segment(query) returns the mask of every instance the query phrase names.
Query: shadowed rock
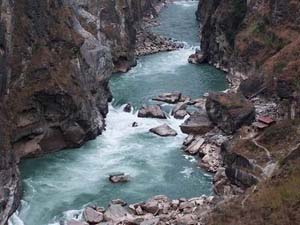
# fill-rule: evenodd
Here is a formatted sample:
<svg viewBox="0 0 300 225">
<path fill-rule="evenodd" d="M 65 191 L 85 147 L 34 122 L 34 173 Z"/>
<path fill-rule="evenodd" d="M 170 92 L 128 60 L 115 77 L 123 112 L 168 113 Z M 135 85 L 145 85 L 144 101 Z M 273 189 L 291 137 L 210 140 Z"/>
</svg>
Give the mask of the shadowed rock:
<svg viewBox="0 0 300 225">
<path fill-rule="evenodd" d="M 129 102 L 128 105 L 127 103 L 123 109 L 124 112 L 126 112 L 130 113 L 132 110 L 132 106 Z"/>
<path fill-rule="evenodd" d="M 255 109 L 252 103 L 239 93 L 210 93 L 207 99 L 206 104 L 206 110 L 210 120 L 226 133 L 228 134 L 232 134 L 243 125 L 250 125 L 255 119 Z"/>
<path fill-rule="evenodd" d="M 211 130 L 213 126 L 209 119 L 205 113 L 194 112 L 185 122 L 181 125 L 180 126 L 182 132 L 188 134 L 200 134 L 198 135 L 204 134 Z"/>
</svg>

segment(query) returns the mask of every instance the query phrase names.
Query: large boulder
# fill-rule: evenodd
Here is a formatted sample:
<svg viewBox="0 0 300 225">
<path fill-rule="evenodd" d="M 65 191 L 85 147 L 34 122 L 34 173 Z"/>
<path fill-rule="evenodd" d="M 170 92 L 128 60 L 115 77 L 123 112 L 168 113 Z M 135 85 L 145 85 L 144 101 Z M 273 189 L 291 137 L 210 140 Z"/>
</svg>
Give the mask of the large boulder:
<svg viewBox="0 0 300 225">
<path fill-rule="evenodd" d="M 104 214 L 104 218 L 106 221 L 110 221 L 115 222 L 121 221 L 127 218 L 130 214 L 125 208 L 118 204 L 113 204 L 109 206 Z"/>
<path fill-rule="evenodd" d="M 149 118 L 154 118 L 165 119 L 167 118 L 165 114 L 162 110 L 160 106 L 159 105 L 155 105 L 147 106 L 143 105 L 139 111 L 138 113 L 138 117 Z"/>
<path fill-rule="evenodd" d="M 231 183 L 232 183 L 240 187 L 247 188 L 257 184 L 259 179 L 252 174 L 242 170 L 235 168 L 226 168 L 225 171 L 226 176 L 227 176 Z"/>
<path fill-rule="evenodd" d="M 103 222 L 103 214 L 90 207 L 88 207 L 84 210 L 83 214 L 85 221 L 89 223 L 90 224 L 96 224 L 101 222 L 102 220 Z"/>
<path fill-rule="evenodd" d="M 211 122 L 205 112 L 194 112 L 180 127 L 182 132 L 188 134 L 196 134 L 201 135 L 206 133 L 212 129 L 213 127 L 213 126 Z"/>
<path fill-rule="evenodd" d="M 179 92 L 173 92 L 169 93 L 164 93 L 154 98 L 153 99 L 153 100 L 158 101 L 166 102 L 167 103 L 174 104 L 180 101 L 181 99 L 181 95 L 183 95 Z"/>
<path fill-rule="evenodd" d="M 177 132 L 169 126 L 167 124 L 163 124 L 163 125 L 150 129 L 149 131 L 157 135 L 164 137 L 172 136 L 176 136 L 177 134 Z"/>
<path fill-rule="evenodd" d="M 232 134 L 243 125 L 250 125 L 255 119 L 255 109 L 253 104 L 242 95 L 239 93 L 210 93 L 207 99 L 206 104 L 206 110 L 209 117 L 211 121 L 227 134 Z"/>
</svg>

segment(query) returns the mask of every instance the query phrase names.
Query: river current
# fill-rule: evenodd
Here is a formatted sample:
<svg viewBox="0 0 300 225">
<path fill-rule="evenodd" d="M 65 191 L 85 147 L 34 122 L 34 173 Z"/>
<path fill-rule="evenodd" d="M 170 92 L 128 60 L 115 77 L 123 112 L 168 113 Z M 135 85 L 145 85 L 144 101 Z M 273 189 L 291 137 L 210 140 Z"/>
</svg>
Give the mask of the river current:
<svg viewBox="0 0 300 225">
<path fill-rule="evenodd" d="M 162 11 L 159 18 L 161 25 L 152 29 L 153 31 L 186 43 L 185 48 L 171 52 L 160 53 L 140 58 L 136 67 L 125 74 L 115 74 L 111 80 L 110 84 L 114 99 L 109 108 L 109 113 L 106 120 L 107 128 L 105 132 L 95 140 L 89 142 L 79 149 L 69 149 L 35 159 L 23 160 L 20 166 L 23 185 L 23 195 L 21 207 L 10 220 L 10 225 L 40 225 L 59 224 L 59 221 L 70 218 L 78 214 L 87 204 L 95 204 L 106 207 L 110 200 L 120 198 L 128 202 L 136 202 L 144 200 L 154 195 L 163 194 L 172 198 L 187 197 L 185 198 L 212 194 L 212 177 L 198 167 L 195 158 L 182 154 L 181 145 L 185 137 L 180 131 L 179 126 L 184 120 L 177 120 L 170 116 L 165 120 L 138 118 L 136 110 L 143 104 L 154 104 L 151 98 L 163 92 L 178 91 L 193 98 L 197 98 L 210 91 L 220 91 L 227 88 L 225 75 L 221 72 L 208 65 L 199 66 L 188 64 L 187 60 L 189 55 L 193 53 L 199 44 L 198 31 L 198 25 L 195 19 L 195 13 L 198 1 L 175 1 Z M 176 137 L 162 138 L 149 133 L 148 129 L 167 123 L 179 133 Z M 131 181 L 125 184 L 112 184 L 107 180 L 108 175 L 116 172 L 124 172 L 130 175 Z M 122 109 L 127 102 L 132 103 L 135 109 L 132 113 L 125 113 Z M 134 128 L 131 126 L 133 122 L 137 122 L 139 126 Z M 167 112 L 171 106 L 165 104 L 164 108 Z"/>
</svg>

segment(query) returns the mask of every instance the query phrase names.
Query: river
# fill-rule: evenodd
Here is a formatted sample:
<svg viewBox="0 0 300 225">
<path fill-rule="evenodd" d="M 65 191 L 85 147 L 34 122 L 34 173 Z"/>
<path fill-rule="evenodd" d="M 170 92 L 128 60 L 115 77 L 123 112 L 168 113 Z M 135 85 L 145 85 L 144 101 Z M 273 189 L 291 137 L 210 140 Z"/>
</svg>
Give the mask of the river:
<svg viewBox="0 0 300 225">
<path fill-rule="evenodd" d="M 224 74 L 210 66 L 204 65 L 199 66 L 188 64 L 187 60 L 198 45 L 198 25 L 195 19 L 195 13 L 198 1 L 177 1 L 163 9 L 160 16 L 161 26 L 153 28 L 153 31 L 186 43 L 185 48 L 177 51 L 163 53 L 142 57 L 138 61 L 137 66 L 127 73 L 114 75 L 110 83 L 114 99 L 113 103 L 109 107 L 109 113 L 107 117 L 107 130 L 95 140 L 89 142 L 79 149 L 69 149 L 35 159 L 27 159 L 22 161 L 20 167 L 24 191 L 22 202 L 19 212 L 12 217 L 10 224 L 17 225 L 36 225 L 59 224 L 59 221 L 69 218 L 79 213 L 84 206 L 93 203 L 106 207 L 110 200 L 120 198 L 128 202 L 137 202 L 158 194 L 165 194 L 171 198 L 190 197 L 212 194 L 212 177 L 198 167 L 195 158 L 184 155 L 180 148 L 185 136 L 180 131 L 179 126 L 183 121 L 170 117 L 166 120 L 137 118 L 136 111 L 141 104 L 153 104 L 151 98 L 163 92 L 179 91 L 186 95 L 196 98 L 209 91 L 220 91 L 228 88 Z M 167 123 L 179 133 L 177 137 L 162 138 L 149 133 L 148 130 L 163 123 Z M 115 172 L 124 172 L 130 175 L 131 181 L 125 184 L 111 184 L 107 178 L 109 174 Z M 131 113 L 126 113 L 121 110 L 128 101 L 132 103 L 136 109 Z M 130 125 L 135 121 L 140 125 L 134 128 Z M 168 111 L 171 107 L 164 104 L 164 109 Z"/>
</svg>

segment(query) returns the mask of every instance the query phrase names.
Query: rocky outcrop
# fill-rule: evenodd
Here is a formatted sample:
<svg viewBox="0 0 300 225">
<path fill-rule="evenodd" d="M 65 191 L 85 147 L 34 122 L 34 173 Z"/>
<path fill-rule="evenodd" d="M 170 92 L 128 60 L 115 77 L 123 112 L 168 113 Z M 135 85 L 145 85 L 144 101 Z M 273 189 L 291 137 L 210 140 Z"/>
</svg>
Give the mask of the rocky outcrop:
<svg viewBox="0 0 300 225">
<path fill-rule="evenodd" d="M 194 112 L 180 127 L 182 132 L 188 134 L 197 134 L 201 135 L 206 133 L 210 131 L 213 127 L 213 126 L 205 112 Z"/>
<path fill-rule="evenodd" d="M 268 0 L 264 1 L 254 0 L 200 0 L 197 15 L 197 17 L 201 24 L 201 55 L 204 57 L 203 62 L 207 62 L 230 73 L 229 80 L 236 84 L 248 77 L 252 80 L 252 83 L 244 85 L 244 89 L 255 83 L 259 84 L 252 90 L 268 96 L 274 95 L 278 96 L 280 100 L 284 100 L 284 109 L 290 118 L 299 116 L 299 95 L 300 91 L 298 83 L 298 77 L 300 65 L 299 59 L 300 45 L 299 37 L 300 33 L 300 3 L 292 0 Z M 253 95 L 248 91 L 245 92 L 249 96 Z"/>
<path fill-rule="evenodd" d="M 250 125 L 254 121 L 255 117 L 255 110 L 254 105 L 243 96 L 238 93 L 211 93 L 208 97 L 206 103 L 206 109 L 209 117 L 214 124 L 215 124 L 227 134 L 232 134 L 238 129 L 244 125 Z"/>
</svg>

